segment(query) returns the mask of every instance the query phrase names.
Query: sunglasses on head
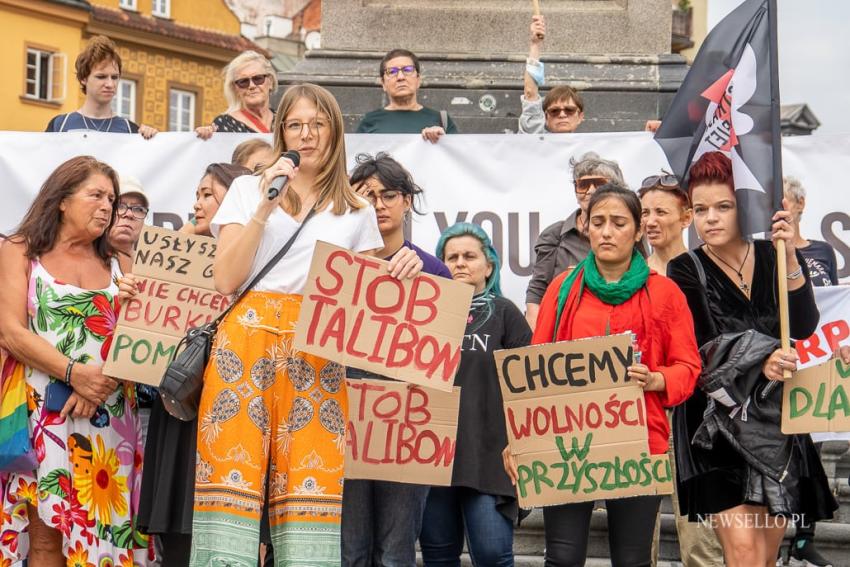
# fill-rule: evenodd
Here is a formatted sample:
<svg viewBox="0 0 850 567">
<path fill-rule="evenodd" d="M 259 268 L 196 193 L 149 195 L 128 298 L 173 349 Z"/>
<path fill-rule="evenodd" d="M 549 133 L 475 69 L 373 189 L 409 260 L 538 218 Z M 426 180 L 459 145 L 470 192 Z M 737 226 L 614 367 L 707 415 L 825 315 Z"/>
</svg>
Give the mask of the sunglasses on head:
<svg viewBox="0 0 850 567">
<path fill-rule="evenodd" d="M 574 179 L 575 191 L 580 194 L 584 194 L 588 192 L 591 186 L 598 188 L 610 181 L 604 177 L 587 177 L 575 180 Z"/>
<path fill-rule="evenodd" d="M 569 118 L 575 116 L 579 112 L 579 108 L 575 106 L 566 106 L 562 107 L 550 107 L 545 110 L 546 114 L 549 118 L 553 118 L 563 115 Z"/>
<path fill-rule="evenodd" d="M 255 86 L 261 86 L 266 82 L 268 75 L 266 74 L 261 74 L 235 80 L 234 83 L 238 88 L 243 89 L 247 89 L 252 81 Z"/>
<path fill-rule="evenodd" d="M 665 172 L 660 175 L 653 175 L 645 178 L 641 184 L 641 189 L 647 189 L 658 186 L 666 188 L 679 188 L 678 178 L 674 175 Z"/>
</svg>

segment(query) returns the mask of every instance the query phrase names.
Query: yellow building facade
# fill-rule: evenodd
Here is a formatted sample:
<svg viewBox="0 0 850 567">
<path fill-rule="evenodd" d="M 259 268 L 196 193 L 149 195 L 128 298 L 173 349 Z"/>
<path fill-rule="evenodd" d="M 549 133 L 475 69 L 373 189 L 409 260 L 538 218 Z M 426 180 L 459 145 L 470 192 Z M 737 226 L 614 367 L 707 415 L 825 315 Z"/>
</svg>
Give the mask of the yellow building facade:
<svg viewBox="0 0 850 567">
<path fill-rule="evenodd" d="M 5 130 L 28 131 L 44 130 L 52 116 L 71 111 L 80 106 L 79 89 L 73 70 L 74 59 L 79 52 L 84 30 L 89 20 L 89 12 L 83 3 L 58 3 L 35 0 L 0 0 L 0 54 L 0 67 L 4 79 L 0 84 L 0 129 Z"/>
<path fill-rule="evenodd" d="M 104 34 L 117 44 L 123 62 L 122 79 L 114 105 L 117 113 L 137 123 L 150 125 L 162 131 L 185 131 L 208 123 L 227 108 L 223 93 L 221 69 L 236 55 L 246 49 L 258 49 L 254 44 L 240 36 L 240 22 L 221 0 L 0 0 L 0 22 L 6 34 L 0 40 L 4 54 L 22 54 L 18 57 L 4 57 L 0 64 L 12 79 L 0 85 L 0 103 L 5 111 L 0 116 L 0 130 L 42 130 L 53 116 L 80 108 L 84 98 L 74 73 L 74 60 L 91 36 Z M 46 62 L 52 75 L 46 81 L 39 62 Z M 37 71 L 40 75 L 40 85 L 33 84 L 32 75 Z M 51 62 L 44 53 L 55 53 Z M 45 50 L 34 52 L 34 46 Z"/>
</svg>

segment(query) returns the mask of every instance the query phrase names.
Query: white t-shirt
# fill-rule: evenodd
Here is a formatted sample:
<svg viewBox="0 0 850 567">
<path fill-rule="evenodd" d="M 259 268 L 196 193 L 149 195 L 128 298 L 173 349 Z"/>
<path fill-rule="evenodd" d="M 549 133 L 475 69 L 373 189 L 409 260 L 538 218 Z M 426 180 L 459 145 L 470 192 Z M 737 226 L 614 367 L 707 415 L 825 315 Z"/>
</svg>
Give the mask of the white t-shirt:
<svg viewBox="0 0 850 567">
<path fill-rule="evenodd" d="M 252 290 L 256 291 L 267 291 L 292 294 L 301 294 L 305 285 L 316 241 L 321 240 L 358 252 L 374 250 L 383 248 L 383 242 L 378 226 L 374 208 L 364 199 L 364 208 L 351 210 L 342 215 L 332 214 L 332 203 L 325 211 L 317 211 L 299 234 L 289 251 Z M 246 175 L 235 179 L 209 226 L 213 235 L 218 238 L 221 227 L 230 224 L 247 225 L 254 214 L 262 196 L 259 188 L 260 176 Z M 300 225 L 278 206 L 270 215 L 253 261 L 250 274 L 243 285 L 247 285 L 252 279 L 284 245 Z"/>
</svg>

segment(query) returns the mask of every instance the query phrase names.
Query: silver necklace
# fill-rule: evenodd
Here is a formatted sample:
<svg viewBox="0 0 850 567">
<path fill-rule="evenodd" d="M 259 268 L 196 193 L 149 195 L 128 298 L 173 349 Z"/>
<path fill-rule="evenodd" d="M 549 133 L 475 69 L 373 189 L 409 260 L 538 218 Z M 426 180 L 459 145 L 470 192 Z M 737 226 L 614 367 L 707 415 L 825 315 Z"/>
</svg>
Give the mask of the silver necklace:
<svg viewBox="0 0 850 567">
<path fill-rule="evenodd" d="M 723 259 L 706 244 L 706 249 L 716 258 L 725 265 L 735 272 L 739 279 L 738 287 L 740 288 L 745 295 L 749 296 L 750 291 L 750 287 L 745 280 L 742 273 L 744 265 L 745 264 L 749 254 L 751 244 L 747 241 L 747 249 L 743 261 L 738 269 Z"/>
<path fill-rule="evenodd" d="M 114 116 L 110 117 L 106 123 L 105 128 L 102 123 L 100 128 L 95 128 L 94 118 L 92 118 L 92 122 L 90 123 L 86 116 L 79 112 L 78 112 L 83 119 L 85 125 L 87 129 L 100 132 L 109 132 Z"/>
</svg>

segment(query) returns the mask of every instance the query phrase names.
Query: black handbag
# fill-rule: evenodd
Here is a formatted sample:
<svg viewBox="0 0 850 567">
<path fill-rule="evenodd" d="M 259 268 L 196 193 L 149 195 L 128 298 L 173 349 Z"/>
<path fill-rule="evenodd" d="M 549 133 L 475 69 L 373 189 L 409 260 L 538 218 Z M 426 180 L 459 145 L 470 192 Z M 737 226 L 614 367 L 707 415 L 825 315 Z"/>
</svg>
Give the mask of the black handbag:
<svg viewBox="0 0 850 567">
<path fill-rule="evenodd" d="M 203 385 L 203 376 L 210 357 L 213 341 L 220 323 L 241 300 L 286 254 L 307 222 L 315 213 L 314 207 L 308 213 L 297 230 L 280 250 L 259 272 L 231 305 L 214 320 L 199 327 L 190 329 L 177 346 L 175 357 L 166 369 L 159 387 L 159 391 L 164 407 L 169 414 L 182 421 L 191 421 L 196 419 Z"/>
</svg>

